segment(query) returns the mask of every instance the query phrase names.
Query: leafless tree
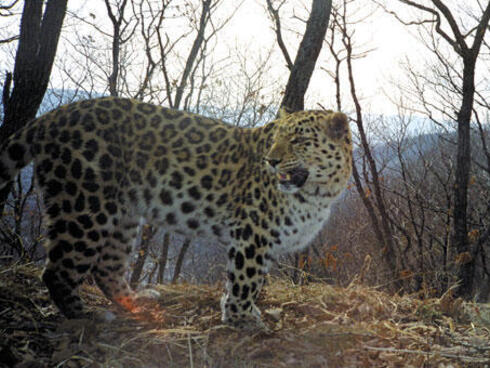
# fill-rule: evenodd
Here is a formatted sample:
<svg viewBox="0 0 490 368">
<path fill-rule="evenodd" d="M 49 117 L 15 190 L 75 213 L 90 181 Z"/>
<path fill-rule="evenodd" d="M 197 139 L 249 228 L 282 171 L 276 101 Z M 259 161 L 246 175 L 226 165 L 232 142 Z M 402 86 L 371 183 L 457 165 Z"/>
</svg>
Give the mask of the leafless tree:
<svg viewBox="0 0 490 368">
<path fill-rule="evenodd" d="M 107 92 L 112 96 L 124 95 L 134 97 L 128 92 L 132 89 L 127 84 L 132 82 L 128 75 L 133 63 L 137 65 L 137 42 L 135 34 L 142 19 L 130 13 L 131 7 L 126 0 L 104 0 L 107 17 L 103 17 L 101 13 L 90 13 L 86 16 L 73 12 L 67 13 L 74 24 L 75 33 L 65 40 L 70 52 L 63 56 L 63 60 L 60 64 L 60 68 L 64 71 L 64 77 L 74 89 L 81 89 L 86 97 L 96 97 Z"/>
<path fill-rule="evenodd" d="M 19 129 L 35 116 L 47 87 L 66 9 L 66 0 L 49 0 L 43 13 L 43 3 L 39 1 L 35 2 L 25 2 L 21 23 L 21 29 L 13 77 L 11 73 L 7 73 L 3 91 L 4 117 L 3 123 L 0 129 L 0 142 L 4 142 L 11 134 Z"/>
<path fill-rule="evenodd" d="M 191 243 L 191 239 L 186 239 L 183 244 L 180 250 L 175 264 L 174 273 L 172 279 L 172 283 L 176 283 L 178 279 L 181 272 L 185 256 L 188 250 Z"/>
<path fill-rule="evenodd" d="M 304 105 L 305 95 L 318 58 L 323 45 L 329 21 L 332 5 L 332 0 L 312 0 L 311 8 L 302 38 L 295 58 L 293 62 L 284 40 L 282 29 L 282 23 L 280 13 L 281 8 L 285 4 L 284 0 L 279 1 L 267 0 L 267 9 L 272 20 L 278 46 L 286 62 L 286 66 L 290 73 L 284 92 L 280 107 L 289 112 L 299 111 L 304 109 Z M 292 280 L 299 283 L 304 270 L 308 269 L 310 265 L 308 261 L 308 248 L 302 254 L 293 255 L 288 258 L 296 265 L 292 268 Z"/>
<path fill-rule="evenodd" d="M 186 2 L 183 7 L 170 1 L 166 1 L 160 4 L 145 0 L 133 3 L 133 11 L 136 17 L 142 20 L 140 24 L 140 31 L 145 51 L 145 72 L 140 81 L 140 87 L 137 91 L 137 96 L 143 97 L 147 96 L 152 101 L 174 108 L 196 111 L 200 107 L 199 96 L 208 83 L 207 79 L 212 71 L 213 66 L 206 64 L 212 50 L 217 35 L 230 20 L 240 3 L 223 19 L 218 18 L 217 13 L 222 4 L 222 0 L 208 0 L 197 2 Z M 174 33 L 169 23 L 175 16 L 175 8 L 179 16 L 184 22 L 186 27 L 181 27 L 178 34 Z"/>
<path fill-rule="evenodd" d="M 14 15 L 14 10 L 19 1 L 20 0 L 12 0 L 8 3 L 4 5 L 0 5 L 0 17 L 9 17 Z M 4 38 L 0 38 L 0 44 L 4 43 L 8 43 L 19 40 L 19 35 L 17 34 L 13 34 L 15 35 L 10 35 Z"/>
<path fill-rule="evenodd" d="M 295 58 L 293 63 L 283 39 L 279 11 L 285 1 L 280 1 L 278 6 L 274 7 L 272 0 L 267 0 L 267 7 L 273 21 L 278 44 L 285 59 L 287 68 L 291 70 L 282 101 L 280 106 L 285 108 L 290 111 L 304 110 L 304 97 L 324 41 L 329 21 L 332 5 L 332 0 L 313 0 L 309 17 L 306 23 L 306 27 Z"/>
<path fill-rule="evenodd" d="M 443 67 L 447 68 L 450 76 L 456 75 L 458 78 L 447 80 L 450 89 L 456 91 L 459 96 L 454 118 L 457 132 L 457 153 L 455 159 L 455 172 L 452 215 L 452 242 L 455 254 L 455 276 L 462 282 L 457 290 L 458 294 L 465 297 L 471 297 L 473 293 L 475 265 L 475 251 L 468 238 L 469 227 L 468 204 L 468 192 L 471 169 L 471 121 L 475 98 L 475 82 L 476 64 L 479 57 L 485 34 L 488 28 L 490 19 L 490 3 L 483 5 L 477 1 L 481 13 L 476 19 L 476 24 L 472 27 L 461 23 L 461 18 L 454 13 L 447 1 L 439 0 L 432 0 L 429 4 L 421 1 L 399 0 L 399 2 L 418 10 L 426 18 L 421 18 L 414 21 L 408 21 L 394 12 L 390 11 L 403 23 L 409 25 L 428 26 L 438 37 L 449 45 L 461 64 L 461 69 L 457 70 L 451 65 L 441 60 Z M 432 48 L 438 56 L 438 48 Z M 431 111 L 434 106 L 430 105 Z"/>
<path fill-rule="evenodd" d="M 337 108 L 341 108 L 340 92 L 341 88 L 341 81 L 340 77 L 342 64 L 345 64 L 348 88 L 355 113 L 354 121 L 357 128 L 360 154 L 353 166 L 353 173 L 354 183 L 370 220 L 372 228 L 377 240 L 378 250 L 385 264 L 386 276 L 393 280 L 390 289 L 395 290 L 401 287 L 397 277 L 401 267 L 389 220 L 388 209 L 382 188 L 380 174 L 381 170 L 375 158 L 368 138 L 363 110 L 356 87 L 356 77 L 354 63 L 356 59 L 365 56 L 369 51 L 359 51 L 355 49 L 355 37 L 352 28 L 352 24 L 361 22 L 371 14 L 361 15 L 359 19 L 354 20 L 350 18 L 357 8 L 353 0 L 344 0 L 333 10 L 331 26 L 333 35 L 327 41 L 331 53 L 335 62 L 333 71 L 329 73 L 332 77 L 336 85 L 336 92 Z M 341 47 L 336 46 L 337 37 L 340 38 Z"/>
<path fill-rule="evenodd" d="M 148 256 L 152 237 L 154 236 L 155 232 L 154 228 L 149 225 L 144 225 L 141 234 L 141 243 L 138 252 L 137 258 L 132 268 L 132 271 L 130 279 L 130 284 L 132 288 L 136 288 L 136 287 L 140 281 L 145 263 Z"/>
<path fill-rule="evenodd" d="M 228 67 L 222 70 L 223 75 L 213 80 L 213 87 L 206 88 L 200 96 L 201 112 L 222 120 L 230 122 L 234 125 L 245 127 L 254 127 L 265 122 L 273 120 L 277 109 L 277 102 L 280 98 L 280 83 L 272 76 L 271 59 L 272 50 L 265 50 L 252 56 L 237 45 L 233 50 L 233 55 L 228 58 Z"/>
<path fill-rule="evenodd" d="M 67 0 L 48 0 L 43 10 L 43 1 L 26 1 L 23 8 L 18 45 L 13 73 L 7 71 L 2 95 L 3 113 L 3 123 L 0 127 L 0 144 L 6 141 L 10 135 L 23 127 L 29 121 L 35 117 L 47 88 L 55 56 L 67 5 Z M 5 205 L 13 183 L 9 183 L 0 193 L 0 214 L 4 211 Z M 17 2 L 14 1 L 2 6 L 0 10 L 8 12 Z"/>
<path fill-rule="evenodd" d="M 163 243 L 161 246 L 161 253 L 158 262 L 158 268 L 157 283 L 163 283 L 164 281 L 164 273 L 166 266 L 168 258 L 168 251 L 170 243 L 170 233 L 166 232 L 164 236 Z"/>
<path fill-rule="evenodd" d="M 111 96 L 118 96 L 118 90 L 119 68 L 120 62 L 120 51 L 121 45 L 131 38 L 135 31 L 137 24 L 133 25 L 125 19 L 124 15 L 126 8 L 127 0 L 122 0 L 117 3 L 114 10 L 109 0 L 104 0 L 106 7 L 108 16 L 112 24 L 113 29 L 112 40 L 112 71 L 108 79 L 109 85 L 109 91 Z M 117 11 L 116 15 L 114 11 Z M 129 33 L 126 36 L 125 33 Z"/>
</svg>

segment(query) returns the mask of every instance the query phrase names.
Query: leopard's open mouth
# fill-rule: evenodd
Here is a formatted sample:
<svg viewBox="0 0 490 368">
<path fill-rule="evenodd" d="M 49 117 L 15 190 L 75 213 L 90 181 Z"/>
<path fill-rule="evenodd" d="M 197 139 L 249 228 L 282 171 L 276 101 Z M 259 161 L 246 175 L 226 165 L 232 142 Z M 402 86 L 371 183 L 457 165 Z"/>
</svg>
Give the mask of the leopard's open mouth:
<svg viewBox="0 0 490 368">
<path fill-rule="evenodd" d="M 292 185 L 298 188 L 302 187 L 305 183 L 307 179 L 309 174 L 308 170 L 298 167 L 291 170 L 284 174 L 278 172 L 277 177 L 280 185 L 288 187 Z"/>
</svg>

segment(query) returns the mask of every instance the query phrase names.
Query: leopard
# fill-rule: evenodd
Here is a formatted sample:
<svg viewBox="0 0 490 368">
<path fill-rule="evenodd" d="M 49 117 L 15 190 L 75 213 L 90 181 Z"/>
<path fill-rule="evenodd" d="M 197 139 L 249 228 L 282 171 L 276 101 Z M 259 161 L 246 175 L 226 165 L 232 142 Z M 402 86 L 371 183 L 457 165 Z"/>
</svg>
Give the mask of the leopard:
<svg viewBox="0 0 490 368">
<path fill-rule="evenodd" d="M 256 302 L 273 262 L 282 254 L 301 251 L 308 246 L 324 227 L 334 202 L 346 188 L 352 169 L 352 135 L 345 113 L 328 110 L 307 110 L 288 113 L 283 109 L 275 119 L 256 127 L 242 127 L 201 115 L 122 97 L 100 97 L 66 104 L 31 121 L 7 140 L 0 148 L 0 191 L 5 190 L 21 169 L 32 162 L 34 175 L 43 198 L 45 217 L 45 246 L 47 257 L 42 276 L 51 299 L 66 318 L 83 318 L 86 311 L 79 294 L 79 286 L 89 274 L 105 296 L 115 304 L 129 310 L 137 303 L 137 295 L 124 279 L 141 219 L 171 232 L 184 234 L 188 237 L 203 237 L 222 246 L 226 258 L 225 289 L 220 302 L 222 323 L 236 327 L 263 326 L 261 314 Z"/>
</svg>

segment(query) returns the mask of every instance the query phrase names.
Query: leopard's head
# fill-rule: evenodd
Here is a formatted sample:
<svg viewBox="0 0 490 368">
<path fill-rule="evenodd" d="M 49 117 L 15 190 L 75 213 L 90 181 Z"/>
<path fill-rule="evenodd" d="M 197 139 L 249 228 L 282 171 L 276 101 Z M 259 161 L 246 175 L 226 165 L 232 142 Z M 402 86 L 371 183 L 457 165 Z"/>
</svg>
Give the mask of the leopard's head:
<svg viewBox="0 0 490 368">
<path fill-rule="evenodd" d="M 316 110 L 312 111 L 301 111 L 288 114 L 282 111 L 279 117 L 275 122 L 274 134 L 271 147 L 265 156 L 265 160 L 277 179 L 278 190 L 287 193 L 294 193 L 302 189 L 306 193 L 326 193 L 335 196 L 344 188 L 350 176 L 352 168 L 352 140 L 347 118 L 345 114 L 328 110 L 324 111 Z"/>
</svg>

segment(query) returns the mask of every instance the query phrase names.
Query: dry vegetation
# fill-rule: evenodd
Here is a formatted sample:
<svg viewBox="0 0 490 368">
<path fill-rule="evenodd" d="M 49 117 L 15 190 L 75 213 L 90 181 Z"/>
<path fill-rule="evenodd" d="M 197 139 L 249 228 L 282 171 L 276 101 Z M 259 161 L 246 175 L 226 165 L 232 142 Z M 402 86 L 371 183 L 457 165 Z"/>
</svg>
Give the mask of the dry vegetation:
<svg viewBox="0 0 490 368">
<path fill-rule="evenodd" d="M 96 320 L 65 320 L 49 300 L 46 289 L 39 280 L 40 269 L 32 264 L 6 267 L 0 273 L 0 366 L 15 367 L 324 367 L 486 367 L 490 364 L 490 306 L 464 303 L 447 293 L 442 298 L 421 300 L 413 296 L 392 296 L 354 283 L 345 289 L 313 282 L 306 286 L 295 286 L 283 280 L 271 279 L 258 303 L 272 332 L 246 332 L 236 331 L 220 324 L 219 299 L 223 285 L 162 285 L 157 287 L 163 296 L 158 302 L 147 306 L 142 313 L 130 315 L 117 313 L 117 318 L 111 322 L 100 322 Z M 114 308 L 94 286 L 84 285 L 82 295 L 90 310 L 97 311 Z"/>
</svg>

